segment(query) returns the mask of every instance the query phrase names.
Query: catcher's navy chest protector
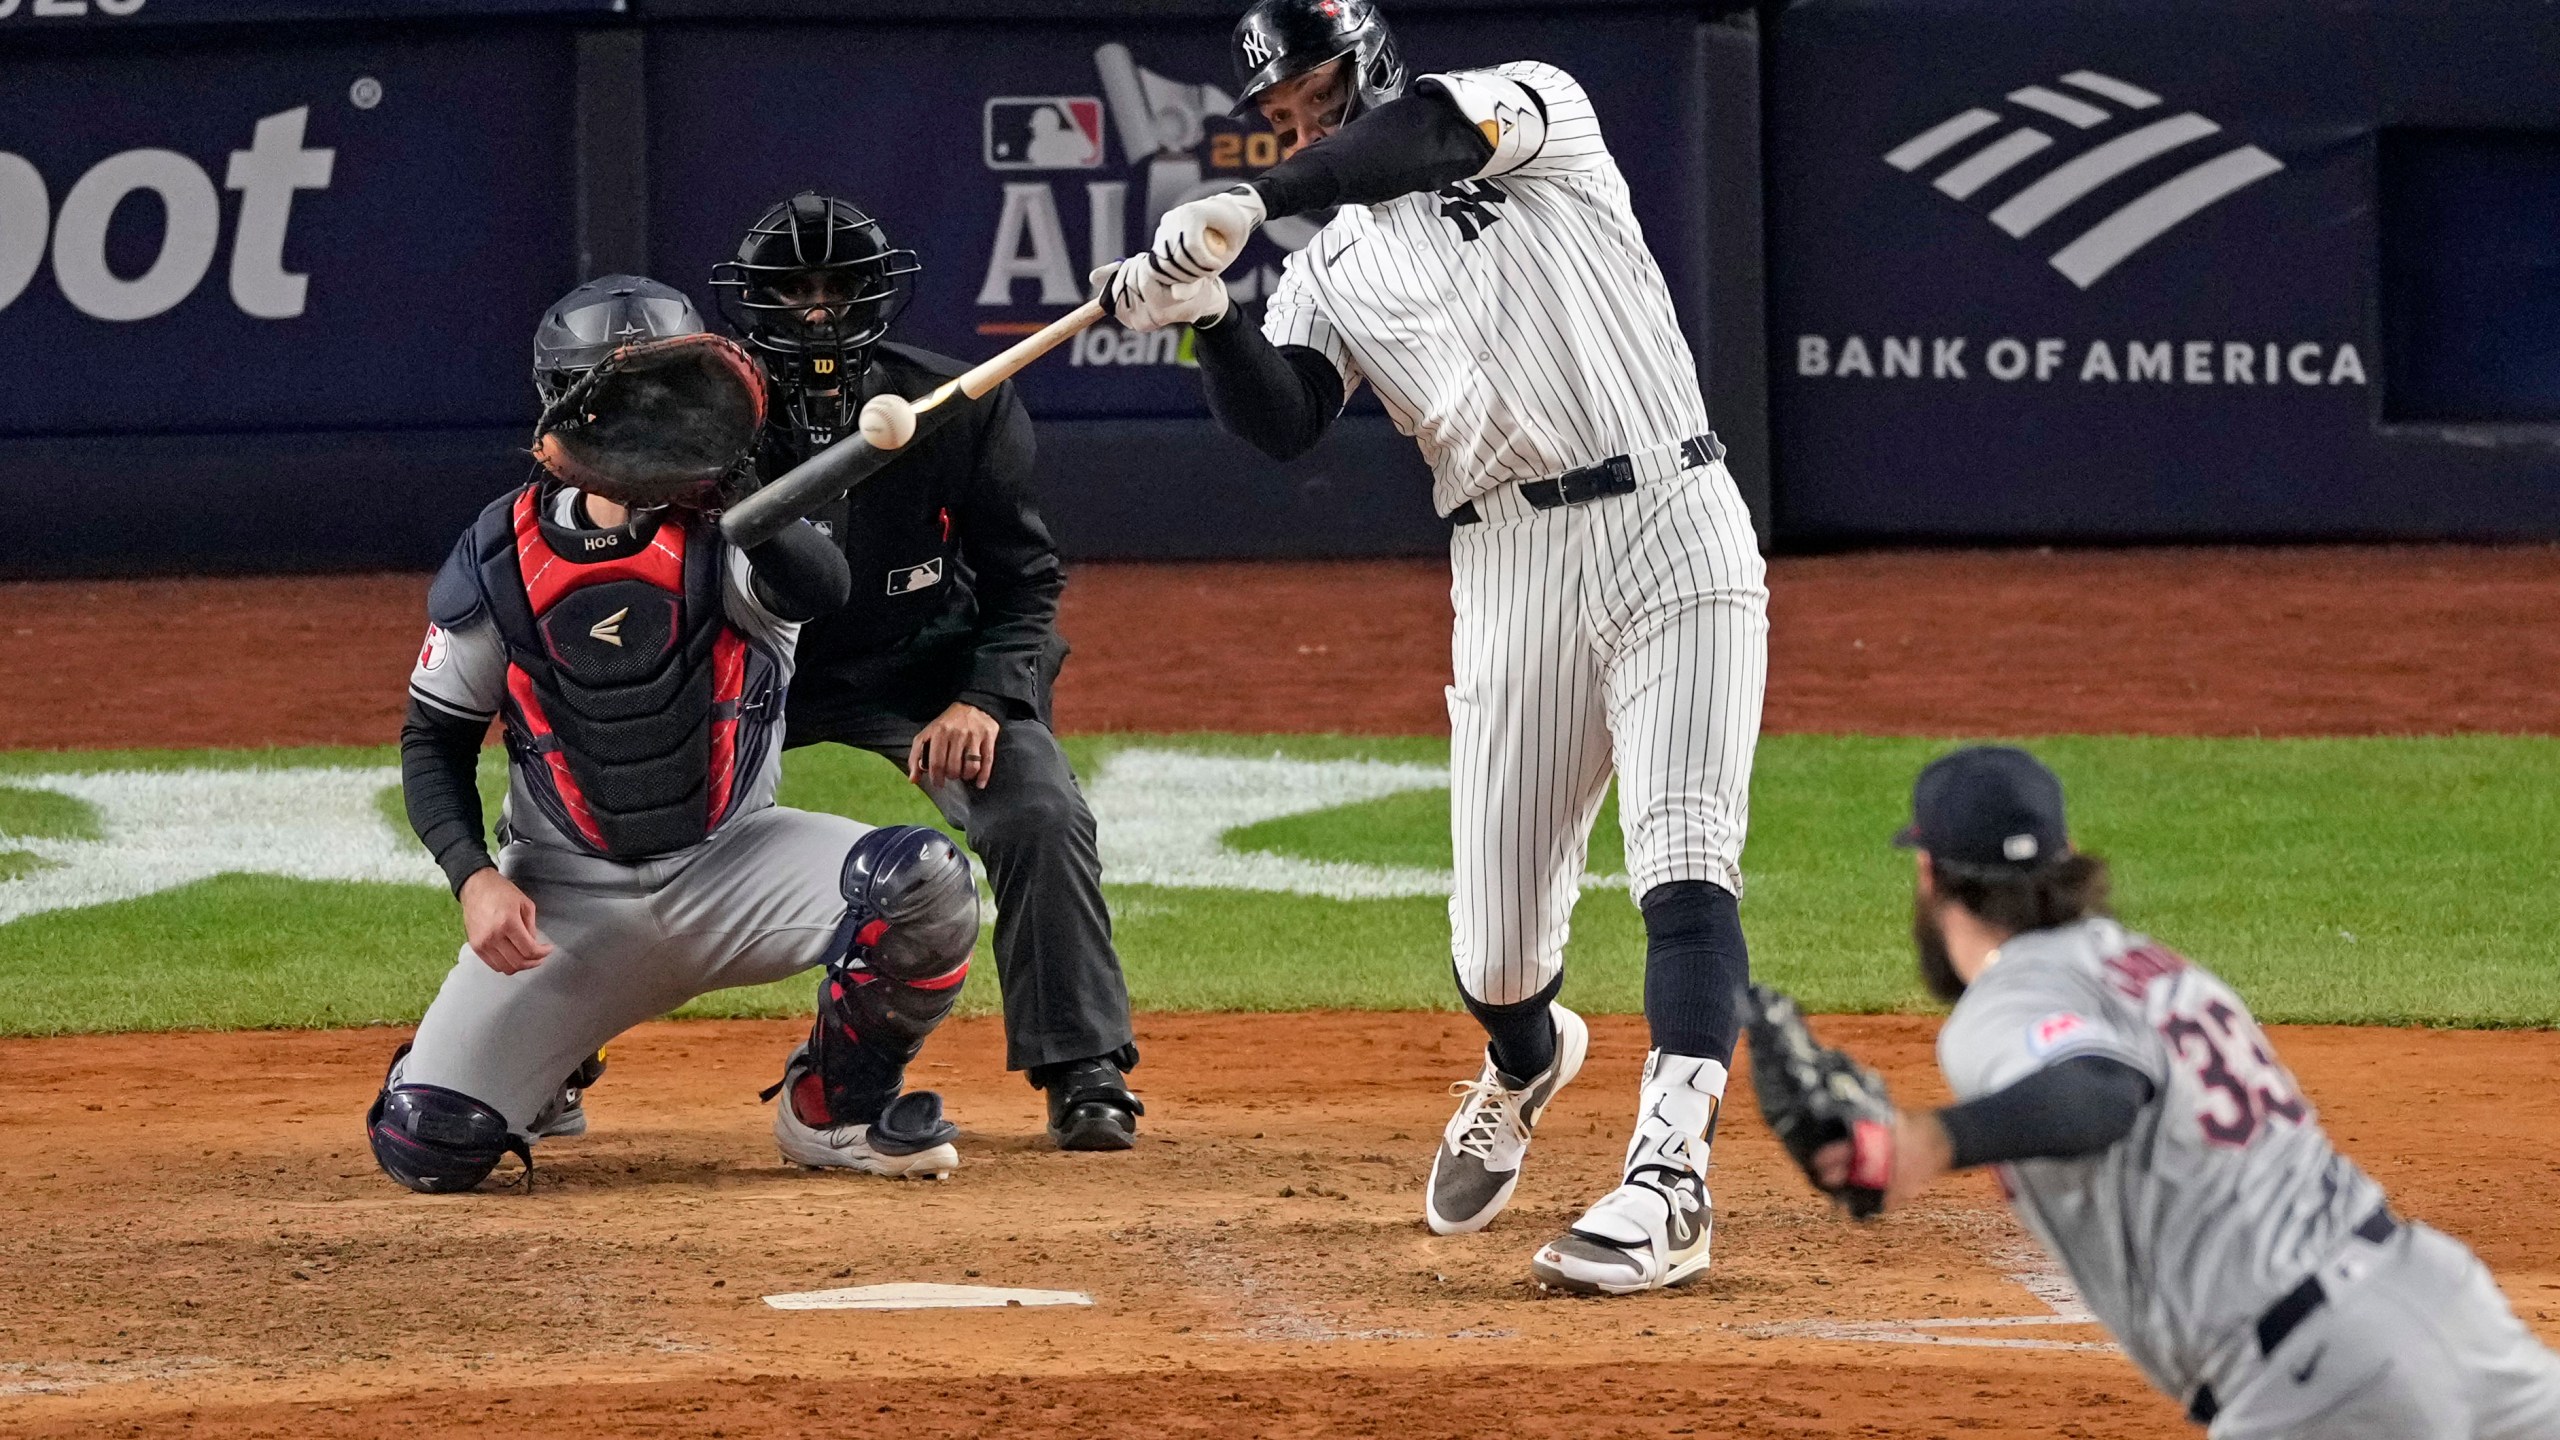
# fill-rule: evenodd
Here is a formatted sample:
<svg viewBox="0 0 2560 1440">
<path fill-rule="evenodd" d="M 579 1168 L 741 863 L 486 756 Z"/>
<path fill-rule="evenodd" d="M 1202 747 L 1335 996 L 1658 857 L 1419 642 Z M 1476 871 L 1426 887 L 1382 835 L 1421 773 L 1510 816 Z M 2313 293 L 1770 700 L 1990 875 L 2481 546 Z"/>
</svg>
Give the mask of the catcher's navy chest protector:
<svg viewBox="0 0 2560 1440">
<path fill-rule="evenodd" d="M 486 609 L 510 658 L 503 714 L 510 755 L 530 794 L 562 834 L 592 853 L 628 861 L 700 844 L 721 825 L 762 766 L 783 709 L 779 665 L 772 655 L 728 624 L 724 607 L 726 548 L 711 525 L 689 522 L 689 511 L 609 531 L 577 530 L 549 523 L 541 513 L 548 486 L 531 485 L 487 507 L 439 574 L 430 597 L 431 615 L 449 628 Z"/>
</svg>

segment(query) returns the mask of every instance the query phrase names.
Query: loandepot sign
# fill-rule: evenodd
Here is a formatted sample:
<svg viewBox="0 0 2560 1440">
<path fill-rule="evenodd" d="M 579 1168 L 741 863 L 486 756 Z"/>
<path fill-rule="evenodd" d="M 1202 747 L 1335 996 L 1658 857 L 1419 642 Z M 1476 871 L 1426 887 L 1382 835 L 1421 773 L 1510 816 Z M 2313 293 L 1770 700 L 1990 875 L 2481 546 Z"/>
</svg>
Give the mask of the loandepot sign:
<svg viewBox="0 0 2560 1440">
<path fill-rule="evenodd" d="M 40 789 L 82 800 L 95 816 L 96 839 L 0 835 L 0 851 L 33 855 L 36 864 L 0 884 L 0 925 L 35 914 L 130 900 L 232 872 L 303 879 L 443 886 L 445 879 L 411 836 L 391 826 L 378 798 L 400 782 L 392 767 L 196 769 L 0 775 L 0 788 Z M 1108 755 L 1086 792 L 1097 821 L 1105 878 L 1109 883 L 1300 894 L 1343 900 L 1448 896 L 1454 881 L 1449 870 L 1350 863 L 1228 848 L 1227 832 L 1264 821 L 1448 785 L 1444 767 L 1375 761 L 1237 757 L 1137 748 Z M 1588 876 L 1586 886 L 1623 884 L 1622 877 Z"/>
</svg>

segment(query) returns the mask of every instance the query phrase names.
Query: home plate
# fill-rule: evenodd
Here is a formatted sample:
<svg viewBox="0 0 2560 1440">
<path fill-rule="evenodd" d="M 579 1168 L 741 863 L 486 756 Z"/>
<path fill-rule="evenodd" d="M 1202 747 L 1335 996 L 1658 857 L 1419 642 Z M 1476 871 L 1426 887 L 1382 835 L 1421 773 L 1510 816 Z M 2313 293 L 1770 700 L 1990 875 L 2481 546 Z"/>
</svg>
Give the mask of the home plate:
<svg viewBox="0 0 2560 1440">
<path fill-rule="evenodd" d="M 884 1310 L 1058 1306 L 1092 1306 L 1091 1296 L 1081 1292 L 930 1283 L 891 1283 L 764 1296 L 766 1305 L 781 1310 Z"/>
</svg>

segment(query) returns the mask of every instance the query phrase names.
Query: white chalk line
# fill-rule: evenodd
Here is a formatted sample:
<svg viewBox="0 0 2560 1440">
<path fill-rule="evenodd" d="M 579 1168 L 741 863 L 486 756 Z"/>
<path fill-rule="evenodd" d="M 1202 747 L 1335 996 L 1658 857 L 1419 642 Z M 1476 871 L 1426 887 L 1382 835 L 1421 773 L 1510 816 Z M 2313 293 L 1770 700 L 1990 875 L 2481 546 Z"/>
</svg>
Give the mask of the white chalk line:
<svg viewBox="0 0 2560 1440">
<path fill-rule="evenodd" d="M 80 800 L 96 815 L 99 839 L 0 835 L 0 849 L 28 851 L 46 864 L 0 886 L 0 925 L 36 914 L 128 901 L 229 873 L 441 887 L 445 880 L 413 838 L 389 824 L 375 800 L 400 780 L 392 767 L 281 767 L 0 774 L 0 786 L 47 790 Z M 1086 792 L 1097 822 L 1106 882 L 1111 884 L 1274 893 L 1343 900 L 1449 896 L 1455 884 L 1451 870 L 1324 860 L 1230 847 L 1228 836 L 1255 824 L 1448 785 L 1446 767 L 1374 760 L 1233 756 L 1137 747 L 1108 754 Z M 1624 885 L 1624 877 L 1590 875 L 1585 887 Z"/>
<path fill-rule="evenodd" d="M 2026 1326 L 2095 1324 L 2094 1320 L 2064 1315 L 2030 1315 L 1989 1317 L 1948 1317 L 1871 1321 L 1810 1320 L 1749 1327 L 1743 1333 L 1759 1339 L 1796 1338 L 1856 1343 L 1956 1346 L 1978 1348 L 2113 1352 L 2120 1348 L 2111 1342 L 2023 1338 L 1947 1333 L 1953 1331 Z"/>
</svg>

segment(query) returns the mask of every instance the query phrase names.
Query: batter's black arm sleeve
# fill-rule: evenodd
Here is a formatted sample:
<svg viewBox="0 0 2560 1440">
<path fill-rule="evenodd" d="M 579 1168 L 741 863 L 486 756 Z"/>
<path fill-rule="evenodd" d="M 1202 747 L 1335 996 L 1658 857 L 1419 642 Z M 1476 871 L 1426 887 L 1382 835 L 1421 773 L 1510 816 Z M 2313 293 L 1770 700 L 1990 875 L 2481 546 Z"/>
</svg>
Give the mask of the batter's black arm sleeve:
<svg viewBox="0 0 2560 1440">
<path fill-rule="evenodd" d="M 2104 1056 L 2082 1056 L 2051 1065 L 2001 1090 L 1940 1110 L 1937 1115 L 1949 1135 L 1955 1168 L 2040 1158 L 2071 1158 L 2103 1151 L 2126 1137 L 2155 1093 L 2151 1080 L 2134 1067 Z"/>
<path fill-rule="evenodd" d="M 1407 194 L 1431 190 L 1477 174 L 1493 156 L 1493 145 L 1434 83 L 1423 80 L 1406 95 L 1359 116 L 1335 134 L 1278 163 L 1250 183 L 1263 199 L 1268 219 L 1344 204 L 1377 204 Z"/>
<path fill-rule="evenodd" d="M 1195 328 L 1195 349 L 1209 406 L 1222 428 L 1276 459 L 1290 460 L 1306 452 L 1320 440 L 1343 407 L 1343 378 L 1319 350 L 1303 346 L 1277 347 L 1233 306 L 1215 324 Z"/>
<path fill-rule="evenodd" d="M 485 816 L 476 783 L 477 760 L 489 721 L 461 718 L 431 706 L 412 695 L 402 731 L 401 746 L 403 799 L 408 819 L 458 895 L 466 879 L 495 864 L 485 844 Z"/>
<path fill-rule="evenodd" d="M 850 566 L 842 549 L 805 520 L 793 523 L 763 543 L 746 551 L 756 598 L 767 612 L 784 621 L 803 622 L 842 608 L 851 595 Z"/>
<path fill-rule="evenodd" d="M 1003 720 L 1035 718 L 1041 711 L 1044 660 L 1056 643 L 1056 618 L 1066 580 L 1053 539 L 1037 509 L 1033 472 L 1036 444 L 1031 420 L 1010 381 L 993 396 L 966 496 L 958 512 L 960 556 L 969 568 L 979 612 L 971 663 L 958 699 Z"/>
</svg>

